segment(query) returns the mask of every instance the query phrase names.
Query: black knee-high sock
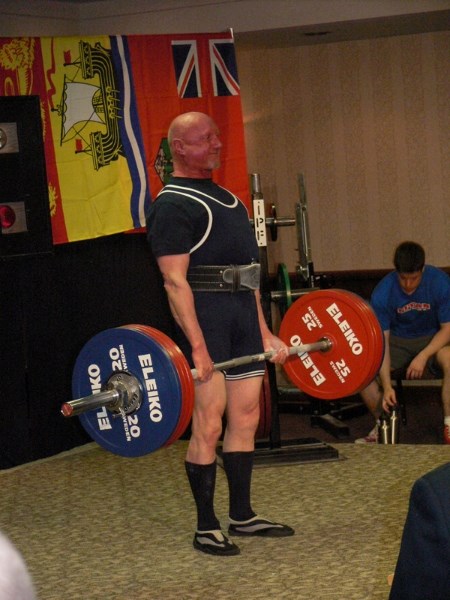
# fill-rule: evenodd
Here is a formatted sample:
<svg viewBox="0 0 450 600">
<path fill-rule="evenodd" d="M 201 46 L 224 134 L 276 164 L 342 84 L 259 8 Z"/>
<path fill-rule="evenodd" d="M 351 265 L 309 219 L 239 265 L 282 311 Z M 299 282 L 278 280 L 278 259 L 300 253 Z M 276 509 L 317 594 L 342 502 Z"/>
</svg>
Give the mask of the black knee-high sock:
<svg viewBox="0 0 450 600">
<path fill-rule="evenodd" d="M 216 461 L 210 464 L 205 465 L 201 465 L 185 461 L 185 467 L 197 509 L 197 527 L 199 531 L 204 531 L 220 529 L 220 524 L 214 512 L 214 496 L 216 476 Z"/>
<path fill-rule="evenodd" d="M 228 480 L 230 500 L 230 506 L 229 515 L 231 519 L 241 521 L 249 519 L 255 515 L 251 505 L 250 496 L 251 480 L 253 465 L 253 451 L 248 451 L 244 452 L 226 452 L 222 453 L 223 465 Z"/>
</svg>

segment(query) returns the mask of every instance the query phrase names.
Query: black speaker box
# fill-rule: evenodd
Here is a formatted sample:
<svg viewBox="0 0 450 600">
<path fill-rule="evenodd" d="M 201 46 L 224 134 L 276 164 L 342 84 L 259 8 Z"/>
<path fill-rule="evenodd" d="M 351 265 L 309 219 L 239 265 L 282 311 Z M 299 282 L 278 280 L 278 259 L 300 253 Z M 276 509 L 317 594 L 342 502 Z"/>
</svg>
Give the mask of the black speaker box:
<svg viewBox="0 0 450 600">
<path fill-rule="evenodd" d="M 0 101 L 0 260 L 21 256 L 51 253 L 53 248 L 43 138 L 40 107 L 40 100 L 38 96 L 1 96 Z"/>
</svg>

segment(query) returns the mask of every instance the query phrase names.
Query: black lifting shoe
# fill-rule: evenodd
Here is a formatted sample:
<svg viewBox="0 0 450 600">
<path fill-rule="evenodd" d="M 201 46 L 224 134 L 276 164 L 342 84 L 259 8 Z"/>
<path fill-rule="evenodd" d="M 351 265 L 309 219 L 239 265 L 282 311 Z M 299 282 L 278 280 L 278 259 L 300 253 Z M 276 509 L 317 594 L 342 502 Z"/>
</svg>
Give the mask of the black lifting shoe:
<svg viewBox="0 0 450 600">
<path fill-rule="evenodd" d="M 208 531 L 196 531 L 193 542 L 194 548 L 205 553 L 218 556 L 231 556 L 240 554 L 240 550 L 238 546 L 228 540 L 228 538 L 219 530 L 210 530 Z"/>
<path fill-rule="evenodd" d="M 280 537 L 286 537 L 294 535 L 295 531 L 291 527 L 279 523 L 275 523 L 255 515 L 254 517 L 245 521 L 238 521 L 231 519 L 228 531 L 230 535 L 239 536 Z"/>
</svg>

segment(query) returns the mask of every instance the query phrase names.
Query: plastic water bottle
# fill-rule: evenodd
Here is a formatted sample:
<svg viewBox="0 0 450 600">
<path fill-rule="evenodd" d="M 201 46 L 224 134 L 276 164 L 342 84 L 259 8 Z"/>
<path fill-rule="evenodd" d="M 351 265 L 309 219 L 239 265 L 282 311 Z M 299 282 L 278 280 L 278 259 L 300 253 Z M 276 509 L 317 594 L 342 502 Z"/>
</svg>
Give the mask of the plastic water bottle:
<svg viewBox="0 0 450 600">
<path fill-rule="evenodd" d="M 400 419 L 399 418 L 399 410 L 398 406 L 394 406 L 391 410 L 390 417 L 390 434 L 391 444 L 398 444 L 399 438 Z"/>
<path fill-rule="evenodd" d="M 390 416 L 387 412 L 383 412 L 380 418 L 380 422 L 378 428 L 378 443 L 383 444 L 391 444 L 391 429 Z"/>
</svg>

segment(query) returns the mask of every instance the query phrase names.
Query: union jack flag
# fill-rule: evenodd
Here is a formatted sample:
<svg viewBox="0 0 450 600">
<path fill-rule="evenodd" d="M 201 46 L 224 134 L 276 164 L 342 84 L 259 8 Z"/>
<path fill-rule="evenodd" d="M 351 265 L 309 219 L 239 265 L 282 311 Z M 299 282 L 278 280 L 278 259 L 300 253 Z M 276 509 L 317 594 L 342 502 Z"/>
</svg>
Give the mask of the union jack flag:
<svg viewBox="0 0 450 600">
<path fill-rule="evenodd" d="M 239 95 L 239 85 L 237 73 L 237 67 L 235 55 L 234 44 L 232 40 L 228 39 L 209 40 L 211 72 L 215 96 L 220 96 Z"/>
<path fill-rule="evenodd" d="M 178 94 L 180 98 L 198 98 L 202 97 L 202 93 L 200 75 L 197 46 L 196 40 L 184 40 L 182 41 L 172 41 L 172 52 L 176 78 Z"/>
</svg>

